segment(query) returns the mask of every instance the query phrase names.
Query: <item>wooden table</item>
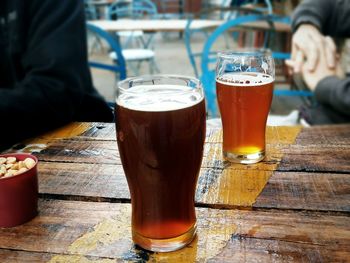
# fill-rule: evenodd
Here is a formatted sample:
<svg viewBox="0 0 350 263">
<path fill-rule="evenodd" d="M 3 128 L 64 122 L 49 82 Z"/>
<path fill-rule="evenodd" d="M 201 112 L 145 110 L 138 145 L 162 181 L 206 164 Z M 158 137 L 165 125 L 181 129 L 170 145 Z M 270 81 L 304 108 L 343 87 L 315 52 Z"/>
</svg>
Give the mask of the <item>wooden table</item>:
<svg viewBox="0 0 350 263">
<path fill-rule="evenodd" d="M 187 20 L 185 19 L 162 19 L 142 20 L 138 20 L 120 19 L 118 20 L 98 20 L 90 21 L 88 22 L 103 29 L 110 32 L 125 31 L 130 31 L 141 30 L 145 32 L 181 32 L 185 31 Z M 191 25 L 191 29 L 212 29 L 222 24 L 223 21 L 209 20 L 193 20 Z"/>
<path fill-rule="evenodd" d="M 137 20 L 121 19 L 119 20 L 98 20 L 90 21 L 88 22 L 103 29 L 110 32 L 125 31 L 130 31 L 141 30 L 145 32 L 184 32 L 186 28 L 187 20 L 185 19 L 164 19 L 142 20 Z M 214 29 L 219 26 L 225 21 L 221 20 L 200 20 L 194 19 L 191 23 L 191 30 L 201 29 L 206 30 Z M 262 30 L 266 30 L 271 28 L 266 22 L 249 22 L 240 27 L 244 29 L 251 28 Z M 290 32 L 290 26 L 280 23 L 275 23 L 275 27 L 276 31 L 283 32 Z M 236 30 L 242 30 L 237 28 Z"/>
<path fill-rule="evenodd" d="M 232 165 L 223 161 L 221 155 L 221 134 L 219 130 L 208 130 L 203 161 L 196 194 L 196 202 L 198 222 L 198 236 L 188 247 L 173 253 L 151 253 L 134 247 L 131 240 L 130 219 L 130 199 L 117 148 L 114 125 L 103 123 L 74 123 L 52 133 L 37 137 L 24 145 L 15 147 L 18 151 L 33 152 L 39 159 L 39 185 L 40 191 L 39 216 L 24 225 L 8 229 L 0 228 L 0 262 L 114 262 L 118 261 L 203 262 L 350 262 L 350 125 L 314 127 L 310 128 L 290 127 L 267 127 L 267 159 L 256 165 Z"/>
</svg>

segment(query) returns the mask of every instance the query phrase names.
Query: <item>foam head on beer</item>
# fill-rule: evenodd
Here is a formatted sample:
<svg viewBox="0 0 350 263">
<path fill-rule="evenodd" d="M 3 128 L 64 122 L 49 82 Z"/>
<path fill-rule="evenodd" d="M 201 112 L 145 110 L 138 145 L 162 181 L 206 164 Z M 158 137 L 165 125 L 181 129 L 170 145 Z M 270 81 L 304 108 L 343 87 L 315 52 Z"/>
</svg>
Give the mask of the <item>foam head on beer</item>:
<svg viewBox="0 0 350 263">
<path fill-rule="evenodd" d="M 270 75 L 262 73 L 248 72 L 240 72 L 238 73 L 227 73 L 223 75 L 218 77 L 217 80 L 219 82 L 226 85 L 241 86 L 256 86 L 265 85 L 273 82 L 274 78 Z"/>
<path fill-rule="evenodd" d="M 117 99 L 117 104 L 122 107 L 134 110 L 143 111 L 152 111 L 156 112 L 177 110 L 193 106 L 203 100 L 204 98 L 203 94 L 194 89 L 190 87 L 183 86 L 177 85 L 140 85 L 132 88 L 132 90 L 120 95 Z"/>
</svg>

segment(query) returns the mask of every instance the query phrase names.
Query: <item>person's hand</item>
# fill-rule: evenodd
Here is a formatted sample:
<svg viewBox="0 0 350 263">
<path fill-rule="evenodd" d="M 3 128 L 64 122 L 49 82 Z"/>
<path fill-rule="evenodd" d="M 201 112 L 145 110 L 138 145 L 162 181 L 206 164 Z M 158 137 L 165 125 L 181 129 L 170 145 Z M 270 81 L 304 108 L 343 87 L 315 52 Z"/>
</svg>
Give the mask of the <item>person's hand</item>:
<svg viewBox="0 0 350 263">
<path fill-rule="evenodd" d="M 338 65 L 338 67 L 335 67 L 331 68 L 327 65 L 327 61 L 326 50 L 324 49 L 320 49 L 320 51 L 317 65 L 316 66 L 313 71 L 309 71 L 309 67 L 307 64 L 303 64 L 301 70 L 302 76 L 306 84 L 312 92 L 313 91 L 314 91 L 318 83 L 323 79 L 329 76 L 337 76 L 340 70 L 340 63 L 335 62 L 333 63 Z"/>
<path fill-rule="evenodd" d="M 319 59 L 321 50 L 325 50 L 325 55 L 326 61 L 325 65 L 327 65 L 329 69 L 334 69 L 335 67 L 337 57 L 336 54 L 336 47 L 333 40 L 329 37 L 323 36 L 316 27 L 310 24 L 303 24 L 298 27 L 297 31 L 293 34 L 292 41 L 292 45 L 291 60 L 285 62 L 291 68 L 294 73 L 300 73 L 303 67 L 306 60 L 306 66 L 309 71 L 313 72 L 319 64 Z"/>
</svg>

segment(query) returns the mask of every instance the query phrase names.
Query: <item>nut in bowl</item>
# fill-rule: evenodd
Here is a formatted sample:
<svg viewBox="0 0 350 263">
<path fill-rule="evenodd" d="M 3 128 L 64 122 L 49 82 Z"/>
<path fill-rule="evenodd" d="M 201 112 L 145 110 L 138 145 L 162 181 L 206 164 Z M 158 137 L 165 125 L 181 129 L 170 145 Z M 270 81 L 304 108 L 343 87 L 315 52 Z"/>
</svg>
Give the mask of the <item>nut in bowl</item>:
<svg viewBox="0 0 350 263">
<path fill-rule="evenodd" d="M 34 167 L 36 165 L 36 161 L 32 158 L 28 157 L 22 161 L 18 160 L 17 159 L 17 158 L 13 156 L 8 156 L 10 157 L 0 157 L 0 179 L 2 179 L 18 175 L 23 173 Z"/>
<path fill-rule="evenodd" d="M 13 227 L 24 223 L 34 218 L 37 214 L 38 188 L 37 165 L 38 161 L 36 157 L 30 154 L 19 154 L 8 154 L 0 155 L 0 227 Z"/>
</svg>

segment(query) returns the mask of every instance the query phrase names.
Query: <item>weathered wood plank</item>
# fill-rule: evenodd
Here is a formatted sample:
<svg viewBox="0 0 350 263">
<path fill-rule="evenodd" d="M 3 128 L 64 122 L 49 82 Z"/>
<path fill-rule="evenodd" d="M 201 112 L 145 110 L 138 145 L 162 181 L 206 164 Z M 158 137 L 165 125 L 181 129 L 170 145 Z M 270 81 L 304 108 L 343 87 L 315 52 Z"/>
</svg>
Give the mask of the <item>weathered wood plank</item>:
<svg viewBox="0 0 350 263">
<path fill-rule="evenodd" d="M 221 150 L 221 144 L 207 144 L 205 148 L 204 157 L 202 167 L 215 167 L 219 169 L 263 170 L 266 171 L 299 171 L 322 172 L 329 172 L 350 173 L 350 145 L 325 145 L 327 146 L 313 145 L 302 146 L 300 145 L 275 145 L 267 144 L 266 151 L 266 158 L 260 163 L 252 165 L 246 165 L 232 164 L 223 160 Z"/>
<path fill-rule="evenodd" d="M 15 262 L 26 263 L 30 263 L 37 262 L 35 263 L 47 262 L 55 255 L 48 253 L 41 253 L 16 250 L 14 250 L 0 249 L 0 261 L 5 263 L 6 262 Z"/>
<path fill-rule="evenodd" d="M 239 236 L 233 236 L 231 240 L 221 253 L 215 257 L 206 262 L 213 263 L 213 262 L 228 263 L 255 262 L 347 262 L 350 257 L 350 252 L 346 250 L 350 247 L 340 245 L 341 249 L 332 247 L 325 248 L 318 246 L 305 244 L 296 242 L 296 243 L 285 242 L 280 240 L 265 240 L 245 238 L 243 239 Z"/>
<path fill-rule="evenodd" d="M 59 260 L 55 260 L 55 256 L 57 259 L 57 255 L 50 253 L 37 252 L 14 250 L 0 249 L 0 261 L 3 263 L 12 263 L 16 262 L 21 263 L 48 263 L 46 262 L 63 263 L 107 263 L 126 262 L 122 260 L 108 258 L 98 257 L 85 256 L 75 255 L 60 255 Z"/>
<path fill-rule="evenodd" d="M 270 171 L 255 171 L 226 169 L 222 170 L 212 169 L 204 169 L 200 176 L 197 191 L 196 200 L 199 205 L 207 205 L 218 208 L 243 207 L 275 208 L 280 209 L 296 209 L 350 212 L 350 178 L 349 174 L 316 173 L 309 173 L 287 172 L 289 173 L 276 172 L 270 177 Z M 266 186 L 264 182 L 268 182 Z"/>
<path fill-rule="evenodd" d="M 259 170 L 272 171 L 276 170 L 285 171 L 302 171 L 337 172 L 350 173 L 350 145 L 327 145 L 323 146 L 317 145 L 298 145 L 276 144 L 267 144 L 267 155 L 264 161 L 254 165 L 242 165 L 232 164 L 223 160 L 221 150 L 221 144 L 217 143 L 207 143 L 205 147 L 202 167 L 215 167 L 221 169 L 227 168 L 247 170 Z M 114 141 L 57 140 L 52 142 L 49 147 L 36 154 L 40 161 L 61 162 L 88 163 L 121 164 L 119 153 L 117 149 L 117 143 Z"/>
<path fill-rule="evenodd" d="M 88 163 L 118 164 L 121 164 L 119 153 L 117 149 L 117 141 L 104 141 L 98 140 L 94 141 L 86 140 L 55 140 L 45 149 L 35 154 L 39 159 L 40 161 L 61 162 Z"/>
<path fill-rule="evenodd" d="M 295 209 L 329 211 L 343 211 L 350 212 L 350 174 L 344 174 L 312 173 L 287 173 L 277 172 L 272 175 L 264 189 L 257 199 L 253 206 L 257 208 Z"/>
<path fill-rule="evenodd" d="M 201 206 L 220 207 L 230 208 L 235 207 L 249 207 L 291 209 L 319 210 L 328 211 L 350 211 L 350 176 L 346 174 L 319 173 L 277 172 L 270 177 L 270 171 L 259 171 L 231 169 L 202 168 L 199 176 L 196 194 L 196 203 Z M 60 163 L 40 162 L 38 167 L 39 175 L 39 191 L 41 196 L 60 199 L 91 201 L 107 201 L 116 202 L 125 201 L 129 202 L 130 198 L 127 182 L 121 165 L 72 163 Z M 270 180 L 265 187 L 268 177 Z"/>
<path fill-rule="evenodd" d="M 123 199 L 130 199 L 130 196 L 125 176 L 121 165 L 99 164 L 69 163 L 57 163 L 40 162 L 38 166 L 39 182 L 39 191 L 42 196 L 58 195 L 58 199 L 78 199 L 86 201 L 91 200 L 95 201 L 113 199 L 115 201 Z"/>
<path fill-rule="evenodd" d="M 314 126 L 310 128 L 303 128 L 296 140 L 296 144 L 301 145 L 350 145 L 350 125 L 326 125 L 328 126 L 322 125 L 324 126 Z"/>
<path fill-rule="evenodd" d="M 28 141 L 25 143 L 42 143 L 57 139 L 70 138 L 88 140 L 116 140 L 115 127 L 114 123 L 100 123 L 96 122 L 86 123 L 82 123 L 74 122 L 56 130 L 40 135 L 36 138 Z M 328 145 L 341 144 L 350 145 L 350 129 L 349 125 L 330 125 L 328 126 L 314 126 L 311 128 L 303 128 L 298 137 L 296 143 L 302 145 L 317 144 Z M 290 138 L 295 137 L 294 133 L 299 133 L 301 127 L 297 126 L 293 127 L 269 126 L 266 131 L 267 135 L 267 142 L 272 144 L 279 143 L 284 143 L 286 139 L 289 145 Z M 222 137 L 220 132 L 220 128 L 211 128 L 207 130 L 208 142 L 216 142 L 218 143 L 222 141 Z"/>
<path fill-rule="evenodd" d="M 130 217 L 130 204 L 120 204 L 68 201 L 54 201 L 40 200 L 39 205 L 40 215 L 33 220 L 21 226 L 7 229 L 0 228 L 0 246 L 7 253 L 0 253 L 0 261 L 4 262 L 3 254 L 15 257 L 18 251 L 31 251 L 39 253 L 45 253 L 64 254 L 54 256 L 50 262 L 66 262 L 76 258 L 83 260 L 92 257 L 114 258 L 133 261 L 142 260 L 161 260 L 165 262 L 178 262 L 182 260 L 205 262 L 230 262 L 236 256 L 245 259 L 250 259 L 263 254 L 262 261 L 273 259 L 277 262 L 287 261 L 296 262 L 308 257 L 314 262 L 324 262 L 331 258 L 346 260 L 350 253 L 350 222 L 349 217 L 342 215 L 329 215 L 325 213 L 317 213 L 281 211 L 275 210 L 266 211 L 220 210 L 203 208 L 197 209 L 198 223 L 198 236 L 188 247 L 177 252 L 160 254 L 147 252 L 134 247 L 131 240 Z M 14 250 L 11 254 L 8 250 Z"/>
<path fill-rule="evenodd" d="M 90 163 L 121 164 L 119 153 L 117 149 L 117 145 L 116 141 L 103 141 L 97 140 L 93 141 L 77 140 L 72 140 L 57 140 L 51 141 L 51 144 L 46 148 L 35 154 L 39 159 L 40 161 L 59 162 Z M 219 168 L 223 168 L 232 164 L 223 161 L 221 151 L 221 144 L 217 143 L 206 143 L 204 153 L 204 158 L 202 166 L 207 167 L 211 167 L 215 166 Z M 262 162 L 256 165 L 245 166 L 241 165 L 242 169 L 250 168 L 253 169 L 274 170 L 274 168 L 281 158 L 282 154 L 279 149 L 275 148 L 272 146 L 268 145 L 267 154 L 267 158 Z"/>
<path fill-rule="evenodd" d="M 80 135 L 79 137 L 83 137 L 87 139 L 109 140 L 116 140 L 116 135 L 115 124 L 113 123 L 95 123 L 91 124 L 90 128 Z"/>
<path fill-rule="evenodd" d="M 282 171 L 292 171 L 329 172 L 350 173 L 350 144 L 348 145 L 310 145 L 304 146 L 296 145 L 292 145 L 284 149 L 281 149 L 281 153 L 283 154 L 283 158 L 280 163 L 277 170 Z"/>
<path fill-rule="evenodd" d="M 331 125 L 313 126 L 308 128 L 297 126 L 267 126 L 266 133 L 267 143 L 272 144 L 289 144 L 293 142 L 296 134 L 297 136 L 295 143 L 301 145 L 350 145 L 350 125 L 346 124 L 344 125 Z M 220 129 L 215 129 L 217 130 L 213 130 L 212 138 L 208 141 L 210 142 L 218 143 L 222 142 L 222 135 Z"/>
<path fill-rule="evenodd" d="M 266 131 L 266 142 L 270 144 L 276 144 L 281 145 L 286 144 L 288 145 L 295 142 L 296 137 L 300 132 L 302 127 L 298 126 L 267 126 Z M 222 138 L 222 132 L 220 128 L 216 128 L 218 129 L 213 129 L 210 134 L 208 134 L 210 138 L 208 140 L 209 143 L 221 143 L 223 139 Z"/>
</svg>

